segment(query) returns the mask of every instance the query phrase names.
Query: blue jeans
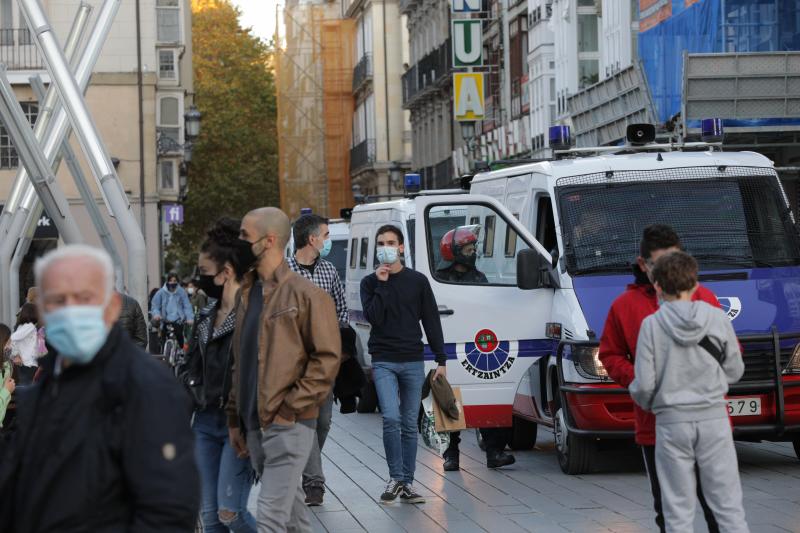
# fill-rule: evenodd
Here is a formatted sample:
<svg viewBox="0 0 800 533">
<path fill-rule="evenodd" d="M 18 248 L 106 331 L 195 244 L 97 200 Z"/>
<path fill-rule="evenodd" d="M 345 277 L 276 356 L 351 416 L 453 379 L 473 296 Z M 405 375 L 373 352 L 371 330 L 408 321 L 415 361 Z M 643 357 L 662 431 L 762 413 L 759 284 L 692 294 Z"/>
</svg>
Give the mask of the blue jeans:
<svg viewBox="0 0 800 533">
<path fill-rule="evenodd" d="M 196 456 L 201 479 L 202 491 L 201 519 L 204 533 L 256 532 L 256 521 L 247 509 L 247 505 L 251 487 L 251 467 L 247 458 L 239 459 L 230 444 L 225 413 L 220 409 L 211 409 L 195 413 L 193 428 L 195 436 Z M 218 513 L 223 513 L 223 521 Z"/>
<path fill-rule="evenodd" d="M 383 437 L 385 452 L 391 479 L 409 484 L 413 483 L 414 477 L 418 435 L 417 421 L 421 399 L 421 392 L 425 377 L 423 360 L 413 362 L 373 362 L 373 377 L 383 418 Z"/>
</svg>

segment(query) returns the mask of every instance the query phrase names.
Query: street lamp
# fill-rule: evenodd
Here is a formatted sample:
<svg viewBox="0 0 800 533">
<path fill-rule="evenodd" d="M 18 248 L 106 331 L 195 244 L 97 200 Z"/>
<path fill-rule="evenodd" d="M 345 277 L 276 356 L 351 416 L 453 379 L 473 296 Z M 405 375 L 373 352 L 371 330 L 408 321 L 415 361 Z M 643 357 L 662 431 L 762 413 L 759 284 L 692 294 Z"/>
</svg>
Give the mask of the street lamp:
<svg viewBox="0 0 800 533">
<path fill-rule="evenodd" d="M 475 121 L 460 121 L 462 139 L 469 144 L 469 141 L 473 139 L 475 135 Z"/>
<path fill-rule="evenodd" d="M 460 121 L 462 139 L 464 140 L 468 151 L 468 155 L 470 166 L 474 157 L 474 152 L 477 147 L 477 144 L 475 140 L 476 129 L 475 125 L 475 121 Z"/>
<path fill-rule="evenodd" d="M 192 141 L 198 137 L 200 132 L 200 126 L 202 115 L 196 107 L 195 105 L 191 105 L 189 109 L 184 115 L 186 135 L 187 140 Z"/>
</svg>

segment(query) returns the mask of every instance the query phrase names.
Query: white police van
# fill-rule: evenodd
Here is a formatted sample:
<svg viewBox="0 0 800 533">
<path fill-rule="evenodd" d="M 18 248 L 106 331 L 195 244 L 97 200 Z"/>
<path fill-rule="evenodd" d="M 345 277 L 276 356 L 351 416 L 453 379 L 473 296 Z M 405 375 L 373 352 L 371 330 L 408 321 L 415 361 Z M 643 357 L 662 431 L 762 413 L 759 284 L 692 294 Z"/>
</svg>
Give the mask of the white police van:
<svg viewBox="0 0 800 533">
<path fill-rule="evenodd" d="M 633 406 L 627 391 L 610 381 L 598 358 L 598 345 L 611 302 L 633 281 L 631 270 L 643 228 L 653 222 L 672 225 L 701 266 L 700 281 L 715 293 L 732 321 L 744 350 L 746 372 L 740 383 L 730 388 L 729 407 L 737 439 L 792 441 L 800 457 L 800 238 L 772 161 L 754 152 L 721 152 L 719 144 L 650 145 L 581 150 L 563 148 L 561 159 L 521 165 L 475 175 L 469 194 L 419 194 L 413 198 L 355 207 L 353 214 L 346 286 L 352 322 L 364 348 L 370 330 L 360 311 L 359 281 L 375 268 L 374 250 L 375 230 L 391 222 L 405 233 L 407 265 L 429 276 L 440 310 L 448 359 L 448 380 L 461 388 L 469 427 L 514 426 L 512 447 L 522 448 L 534 445 L 538 424 L 553 428 L 560 467 L 568 474 L 590 472 L 598 452 L 607 442 L 633 437 Z M 481 225 L 476 268 L 485 274 L 488 283 L 452 283 L 440 277 L 439 240 L 448 230 L 467 225 Z M 426 352 L 426 363 L 433 368 L 433 354 Z M 364 349 L 363 363 L 369 367 L 369 356 Z"/>
</svg>

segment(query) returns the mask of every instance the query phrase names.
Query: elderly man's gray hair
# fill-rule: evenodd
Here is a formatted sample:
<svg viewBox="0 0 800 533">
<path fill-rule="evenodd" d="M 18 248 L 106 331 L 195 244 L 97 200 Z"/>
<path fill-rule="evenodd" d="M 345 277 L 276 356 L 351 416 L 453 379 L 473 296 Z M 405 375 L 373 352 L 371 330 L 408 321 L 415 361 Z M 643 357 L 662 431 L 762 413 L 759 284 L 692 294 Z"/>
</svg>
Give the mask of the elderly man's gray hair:
<svg viewBox="0 0 800 533">
<path fill-rule="evenodd" d="M 114 269 L 112 260 L 109 254 L 103 249 L 81 244 L 73 244 L 59 247 L 47 253 L 36 261 L 34 266 L 34 270 L 36 285 L 41 288 L 43 278 L 47 271 L 55 264 L 66 259 L 73 259 L 77 258 L 88 259 L 96 263 L 102 269 L 104 274 L 105 296 L 106 299 L 110 298 L 114 290 Z"/>
</svg>

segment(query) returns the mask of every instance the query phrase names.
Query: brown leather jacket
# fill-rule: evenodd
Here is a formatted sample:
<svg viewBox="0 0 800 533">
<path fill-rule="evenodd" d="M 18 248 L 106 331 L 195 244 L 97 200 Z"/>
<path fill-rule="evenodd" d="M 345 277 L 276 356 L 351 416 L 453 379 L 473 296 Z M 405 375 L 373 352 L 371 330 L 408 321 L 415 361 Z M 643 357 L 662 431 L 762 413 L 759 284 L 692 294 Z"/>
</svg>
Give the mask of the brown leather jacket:
<svg viewBox="0 0 800 533">
<path fill-rule="evenodd" d="M 276 270 L 272 279 L 264 283 L 264 302 L 260 317 L 260 329 L 258 357 L 258 412 L 261 428 L 267 427 L 277 414 L 290 421 L 317 418 L 320 405 L 331 391 L 341 361 L 341 343 L 338 322 L 334 302 L 328 294 L 303 277 L 292 272 L 284 261 Z M 240 337 L 250 292 L 257 274 L 251 271 L 246 276 L 242 286 L 232 347 L 234 366 L 232 387 L 226 408 L 229 427 L 240 427 L 240 421 L 237 404 L 239 384 Z"/>
</svg>

